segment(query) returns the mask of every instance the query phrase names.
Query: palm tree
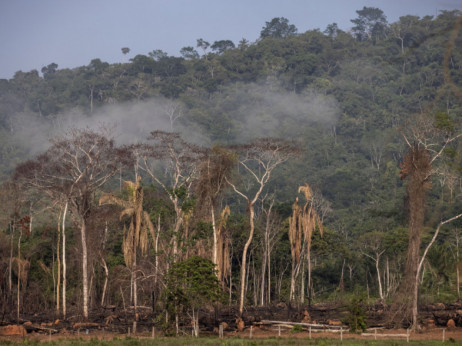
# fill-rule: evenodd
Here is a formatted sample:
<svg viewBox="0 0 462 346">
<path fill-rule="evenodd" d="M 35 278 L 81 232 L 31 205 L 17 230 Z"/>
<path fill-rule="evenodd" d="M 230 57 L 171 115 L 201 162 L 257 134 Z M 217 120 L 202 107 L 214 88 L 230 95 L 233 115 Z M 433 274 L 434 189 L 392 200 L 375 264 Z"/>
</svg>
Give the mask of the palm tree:
<svg viewBox="0 0 462 346">
<path fill-rule="evenodd" d="M 309 297 L 311 297 L 312 282 L 311 281 L 311 274 L 312 270 L 311 265 L 311 250 L 312 238 L 313 234 L 318 226 L 321 236 L 323 235 L 323 229 L 321 220 L 319 216 L 314 208 L 313 203 L 313 194 L 309 185 L 306 182 L 305 185 L 299 187 L 298 192 L 304 194 L 306 202 L 304 206 L 300 215 L 301 219 L 301 224 L 306 244 L 306 251 L 308 271 L 308 287 Z"/>
<path fill-rule="evenodd" d="M 306 184 L 298 188 L 298 193 L 303 193 L 306 201 L 303 207 L 300 207 L 298 196 L 293 206 L 293 214 L 289 221 L 289 239 L 291 244 L 292 268 L 290 296 L 290 300 L 295 300 L 295 282 L 300 271 L 301 259 L 302 255 L 306 255 L 308 271 L 308 292 L 311 292 L 311 274 L 312 270 L 311 265 L 311 251 L 312 237 L 314 232 L 318 227 L 322 237 L 323 231 L 322 222 L 313 205 L 313 194 L 310 185 Z M 300 292 L 300 301 L 303 302 L 304 298 L 304 281 L 302 276 L 302 282 Z"/>
<path fill-rule="evenodd" d="M 125 181 L 123 187 L 128 193 L 128 201 L 112 194 L 105 194 L 100 197 L 99 205 L 108 204 L 117 205 L 124 208 L 120 214 L 120 220 L 127 216 L 130 220 L 128 230 L 124 224 L 123 236 L 123 243 L 122 245 L 125 263 L 131 272 L 131 302 L 133 302 L 134 308 L 136 313 L 137 301 L 137 273 L 136 269 L 137 263 L 137 250 L 139 247 L 143 255 L 146 253 L 148 248 L 148 230 L 155 240 L 154 227 L 147 212 L 143 210 L 143 189 L 140 183 L 142 177 L 138 177 L 135 182 Z"/>
</svg>

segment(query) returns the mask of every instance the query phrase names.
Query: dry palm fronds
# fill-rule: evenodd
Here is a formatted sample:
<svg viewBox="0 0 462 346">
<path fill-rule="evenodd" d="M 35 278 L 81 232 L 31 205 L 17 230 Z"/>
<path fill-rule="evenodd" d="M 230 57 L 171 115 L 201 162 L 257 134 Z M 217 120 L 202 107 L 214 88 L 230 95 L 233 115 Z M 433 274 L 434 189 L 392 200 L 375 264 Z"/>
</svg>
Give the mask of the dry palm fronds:
<svg viewBox="0 0 462 346">
<path fill-rule="evenodd" d="M 15 275 L 18 276 L 19 273 L 20 279 L 21 283 L 22 282 L 23 286 L 27 280 L 29 268 L 30 268 L 30 263 L 28 260 L 17 258 L 19 257 L 14 257 L 13 260 L 16 265 L 12 268 Z"/>
<path fill-rule="evenodd" d="M 107 204 L 116 205 L 120 206 L 124 208 L 128 208 L 130 207 L 130 203 L 119 197 L 109 193 L 102 195 L 99 200 L 99 206 Z"/>
<path fill-rule="evenodd" d="M 300 220 L 301 210 L 298 203 L 298 196 L 295 202 L 292 207 L 293 212 L 292 213 L 292 217 L 289 218 L 289 238 L 291 246 L 291 253 L 292 257 L 298 264 L 300 260 L 301 249 L 302 239 L 301 225 Z"/>
<path fill-rule="evenodd" d="M 224 228 L 226 225 L 227 220 L 230 214 L 230 209 L 227 204 L 221 213 L 217 229 L 217 263 L 218 279 L 221 281 L 230 275 L 230 271 L 231 265 L 229 252 L 230 238 L 224 234 Z"/>
<path fill-rule="evenodd" d="M 312 239 L 312 236 L 317 226 L 322 236 L 323 232 L 323 227 L 319 216 L 313 207 L 312 198 L 313 194 L 309 185 L 307 184 L 298 188 L 298 193 L 302 193 L 305 197 L 306 201 L 302 209 L 299 204 L 298 196 L 292 207 L 292 215 L 289 219 L 289 238 L 291 245 L 291 253 L 293 258 L 297 264 L 300 262 L 301 252 L 303 243 L 306 243 L 308 252 L 310 251 Z"/>
<path fill-rule="evenodd" d="M 152 239 L 155 236 L 154 227 L 151 221 L 148 213 L 144 211 L 142 207 L 143 201 L 143 190 L 140 183 L 142 178 L 138 177 L 136 182 L 126 181 L 123 184 L 124 189 L 126 189 L 128 193 L 128 201 L 111 194 L 105 194 L 100 197 L 99 204 L 112 204 L 120 206 L 124 208 L 120 214 L 120 218 L 129 217 L 130 221 L 129 230 L 124 225 L 123 248 L 124 257 L 127 267 L 132 267 L 134 258 L 133 257 L 136 253 L 136 248 L 140 248 L 143 255 L 147 252 L 149 242 L 148 237 L 148 232 L 151 233 Z"/>
</svg>

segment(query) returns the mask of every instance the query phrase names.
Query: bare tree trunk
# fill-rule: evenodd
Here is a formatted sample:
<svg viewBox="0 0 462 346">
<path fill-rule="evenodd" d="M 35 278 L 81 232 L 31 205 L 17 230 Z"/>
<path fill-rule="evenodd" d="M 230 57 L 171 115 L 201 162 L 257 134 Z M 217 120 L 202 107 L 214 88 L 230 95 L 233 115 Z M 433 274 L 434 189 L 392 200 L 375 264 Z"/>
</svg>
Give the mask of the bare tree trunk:
<svg viewBox="0 0 462 346">
<path fill-rule="evenodd" d="M 83 305 L 83 315 L 84 319 L 88 319 L 89 308 L 88 301 L 88 257 L 87 253 L 86 234 L 86 224 L 84 219 L 82 217 L 81 226 L 81 234 L 82 256 L 82 283 Z"/>
<path fill-rule="evenodd" d="M 460 299 L 460 275 L 459 268 L 459 264 L 457 261 L 456 270 L 456 283 L 457 285 L 456 290 L 458 298 L 459 301 Z"/>
<path fill-rule="evenodd" d="M 61 290 L 60 292 L 61 276 L 61 266 L 60 253 L 61 231 L 61 213 L 59 213 L 57 230 L 58 230 L 56 246 L 57 244 L 57 267 L 58 267 L 56 287 L 56 312 L 59 316 L 60 310 L 60 296 Z"/>
<path fill-rule="evenodd" d="M 268 251 L 267 269 L 268 276 L 267 279 L 267 288 L 268 286 L 267 293 L 267 304 L 270 305 L 271 303 L 271 262 L 271 248 L 269 252 Z"/>
<path fill-rule="evenodd" d="M 21 275 L 21 246 L 22 230 L 22 226 L 20 226 L 19 229 L 18 249 L 18 258 L 17 263 L 18 269 L 17 288 L 17 322 L 19 325 L 20 307 L 20 291 L 21 279 L 20 281 Z"/>
<path fill-rule="evenodd" d="M 390 291 L 390 276 L 389 259 L 387 255 L 386 266 L 386 275 L 387 279 L 386 280 L 386 295 L 388 298 Z"/>
<path fill-rule="evenodd" d="M 265 245 L 264 255 L 263 256 L 261 268 L 261 284 L 260 301 L 260 305 L 263 306 L 264 306 L 265 302 L 265 292 L 266 294 L 265 285 L 266 274 L 267 264 L 267 249 Z M 265 236 L 266 238 L 266 233 Z"/>
<path fill-rule="evenodd" d="M 430 187 L 428 181 L 432 167 L 428 151 L 417 146 L 413 146 L 409 150 L 402 168 L 401 173 L 403 177 L 409 176 L 409 180 L 407 188 L 409 200 L 409 236 L 407 256 L 404 277 L 398 293 L 398 298 L 401 311 L 399 315 L 406 319 L 411 319 L 413 331 L 417 326 L 417 320 L 413 321 L 414 311 L 414 305 L 417 310 L 417 295 L 415 295 L 418 290 L 418 279 L 417 281 L 420 254 L 421 236 L 424 220 L 426 192 Z"/>
<path fill-rule="evenodd" d="M 460 280 L 459 261 L 459 243 L 460 239 L 459 238 L 459 234 L 456 234 L 455 238 L 456 242 L 456 289 L 458 300 L 460 300 Z"/>
<path fill-rule="evenodd" d="M 8 270 L 9 274 L 8 283 L 9 296 L 11 297 L 12 291 L 12 266 L 13 256 L 14 238 L 15 224 L 15 220 L 13 220 L 13 224 L 12 225 L 10 221 L 10 253 Z"/>
<path fill-rule="evenodd" d="M 137 306 L 137 257 L 137 248 L 136 244 L 134 244 L 133 249 L 133 253 L 131 273 L 132 278 L 133 296 L 133 301 L 132 301 L 134 308 L 134 313 L 136 318 Z"/>
<path fill-rule="evenodd" d="M 300 293 L 299 300 L 300 304 L 303 304 L 304 302 L 304 294 L 305 276 L 305 262 L 303 261 L 302 265 L 301 280 L 300 289 Z"/>
<path fill-rule="evenodd" d="M 443 225 L 451 222 L 462 217 L 462 213 L 444 221 L 440 222 L 430 242 L 425 249 L 423 254 L 418 263 L 415 280 L 413 293 L 412 300 L 412 328 L 414 331 L 417 327 L 418 305 L 418 292 L 420 272 L 421 272 L 425 258 L 429 250 L 435 241 L 438 235 L 440 230 Z"/>
<path fill-rule="evenodd" d="M 109 273 L 108 269 L 107 264 L 102 253 L 100 251 L 100 256 L 102 263 L 103 268 L 105 272 L 105 281 L 104 281 L 102 294 L 101 301 L 101 306 L 104 306 L 104 304 L 106 292 L 108 281 L 108 277 Z M 103 241 L 102 245 L 103 251 L 105 248 L 107 238 L 108 228 L 108 224 L 106 220 L 106 225 L 105 225 Z"/>
<path fill-rule="evenodd" d="M 175 264 L 178 260 L 178 237 L 182 223 L 183 223 L 183 213 L 180 206 L 178 206 L 178 202 L 176 202 L 175 205 L 175 210 L 177 214 L 177 219 L 175 223 L 175 225 L 173 237 L 173 260 Z"/>
<path fill-rule="evenodd" d="M 375 262 L 376 266 L 377 276 L 379 288 L 379 294 L 380 298 L 383 302 L 384 299 L 384 296 L 383 291 L 381 279 L 380 268 L 379 264 L 380 260 L 380 256 L 378 254 Z"/>
<path fill-rule="evenodd" d="M 312 282 L 311 277 L 312 272 L 311 261 L 311 246 L 310 244 L 307 248 L 307 264 L 308 276 L 307 293 L 308 299 L 311 299 Z"/>
<path fill-rule="evenodd" d="M 251 203 L 249 203 L 249 211 L 250 231 L 249 236 L 245 244 L 242 256 L 241 273 L 240 293 L 239 310 L 240 315 L 242 315 L 244 306 L 245 292 L 246 265 L 247 261 L 247 252 L 253 238 L 254 230 L 254 205 Z"/>
<path fill-rule="evenodd" d="M 258 289 L 258 283 L 257 285 L 258 279 L 257 274 L 255 268 L 255 261 L 252 261 L 252 274 L 253 284 L 254 302 L 254 306 L 257 306 L 258 304 L 258 298 L 259 294 Z"/>
<path fill-rule="evenodd" d="M 232 267 L 230 267 L 230 271 L 231 273 L 229 279 L 229 305 L 231 305 L 232 301 Z M 232 261 L 231 264 L 232 266 Z"/>
<path fill-rule="evenodd" d="M 66 235 L 65 230 L 66 218 L 68 206 L 68 202 L 66 202 L 65 207 L 63 212 L 62 225 L 62 272 L 63 276 L 62 293 L 62 308 L 63 318 L 66 319 L 67 308 L 66 303 L 66 297 L 67 281 L 66 270 L 67 272 L 66 251 Z"/>
<path fill-rule="evenodd" d="M 218 253 L 218 239 L 216 225 L 214 207 L 212 203 L 211 204 L 211 214 L 213 234 L 213 248 L 212 261 L 218 269 L 217 251 Z M 219 277 L 220 280 L 220 275 L 218 275 Z"/>
<path fill-rule="evenodd" d="M 295 297 L 295 266 L 296 268 L 295 262 L 295 258 L 292 258 L 292 262 L 291 279 L 291 284 L 290 288 L 289 301 L 293 301 Z"/>
<path fill-rule="evenodd" d="M 101 306 L 104 306 L 105 297 L 107 288 L 109 271 L 108 270 L 107 264 L 102 255 L 101 258 L 103 266 L 105 273 L 105 279 L 103 287 L 102 295 L 101 300 Z"/>
<path fill-rule="evenodd" d="M 157 292 L 158 273 L 159 269 L 159 264 L 158 247 L 161 225 L 160 221 L 161 221 L 160 215 L 159 213 L 157 227 L 157 232 L 155 241 L 155 245 L 154 249 L 155 253 L 155 263 L 154 282 L 154 288 L 153 286 L 155 296 L 153 309 L 155 308 L 155 304 L 157 300 L 156 292 Z"/>
</svg>

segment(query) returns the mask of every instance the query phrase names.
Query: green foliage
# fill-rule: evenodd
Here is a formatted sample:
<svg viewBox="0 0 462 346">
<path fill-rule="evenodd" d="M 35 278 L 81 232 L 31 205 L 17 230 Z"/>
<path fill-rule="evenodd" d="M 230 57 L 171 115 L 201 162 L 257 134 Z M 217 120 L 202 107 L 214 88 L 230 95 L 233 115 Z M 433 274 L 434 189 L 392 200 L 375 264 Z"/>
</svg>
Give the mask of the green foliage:
<svg viewBox="0 0 462 346">
<path fill-rule="evenodd" d="M 261 38 L 269 37 L 280 38 L 285 38 L 289 36 L 293 35 L 297 33 L 297 28 L 293 24 L 289 24 L 288 19 L 283 17 L 276 17 L 278 18 L 273 18 L 270 22 L 266 22 L 266 24 L 263 28 L 260 34 Z"/>
<path fill-rule="evenodd" d="M 347 307 L 349 313 L 345 321 L 349 326 L 351 332 L 361 331 L 365 331 L 367 327 L 365 310 L 361 307 L 364 302 L 364 298 L 360 296 L 355 296 L 350 302 Z"/>
<path fill-rule="evenodd" d="M 292 325 L 294 326 L 290 329 L 290 333 L 298 333 L 303 332 L 303 327 L 301 325 L 295 324 L 297 325 Z"/>
<path fill-rule="evenodd" d="M 190 135 L 201 131 L 206 142 L 221 145 L 236 144 L 267 136 L 297 139 L 304 151 L 300 158 L 275 171 L 267 191 L 274 192 L 276 200 L 274 211 L 284 221 L 290 216 L 296 188 L 307 181 L 314 188 L 319 205 L 324 211 L 324 238 L 315 235 L 312 246 L 314 299 L 342 299 L 358 284 L 365 288 L 365 278 L 375 269 L 353 248 L 359 239 L 367 239 L 375 231 L 381 231 L 383 244 L 382 273 L 386 262 L 394 279 L 399 278 L 407 247 L 406 184 L 398 178 L 405 147 L 399 128 L 410 118 L 425 111 L 433 121 L 430 128 L 449 135 L 460 131 L 462 103 L 451 90 L 462 83 L 460 50 L 452 49 L 449 66 L 442 66 L 450 35 L 460 15 L 459 11 L 443 11 L 436 17 L 404 16 L 389 25 L 382 10 L 370 6 L 357 10 L 352 34 L 340 30 L 335 23 L 329 25 L 324 33 L 316 29 L 297 35 L 297 29 L 284 17 L 273 18 L 261 29 L 261 39 L 252 44 L 243 39 L 236 47 L 230 40 L 217 40 L 211 44 L 201 39 L 182 49 L 180 57 L 171 56 L 160 50 L 135 56 L 125 64 L 110 64 L 95 58 L 86 66 L 65 70 L 53 62 L 42 68 L 43 78 L 38 71 L 17 72 L 11 80 L 0 80 L 0 181 L 8 180 L 18 163 L 35 154 L 32 133 L 55 124 L 59 114 L 74 108 L 90 118 L 108 104 L 136 103 L 140 107 L 147 98 L 164 96 L 181 105 L 181 117 L 175 121 L 175 129 Z M 435 168 L 440 174 L 432 180 L 433 187 L 428 200 L 426 226 L 429 231 L 447 214 L 461 210 L 461 191 L 457 184 L 462 171 L 460 145 L 452 141 L 443 151 L 444 166 L 435 162 Z M 421 294 L 425 301 L 454 299 L 455 259 L 454 234 L 443 232 L 427 258 Z M 24 258 L 31 261 L 29 276 L 30 292 L 34 288 L 44 295 L 47 305 L 52 303 L 52 276 L 44 272 L 39 263 L 50 269 L 56 256 L 56 230 L 45 231 L 45 221 L 35 218 L 33 235 L 22 240 Z M 175 212 L 165 192 L 146 186 L 143 206 L 155 224 L 160 219 L 159 253 L 152 252 L 145 260 L 149 262 L 168 252 Z M 245 204 L 228 191 L 222 198 L 232 211 L 224 232 L 230 240 L 234 284 L 248 232 Z M 285 222 L 277 234 L 271 260 L 273 300 L 287 299 L 290 273 L 290 247 Z M 199 244 L 210 247 L 212 231 L 210 220 L 197 220 L 195 214 L 201 201 L 197 196 L 189 196 L 185 186 L 180 186 L 170 194 L 178 198 L 183 212 L 192 214 L 190 239 L 181 238 L 183 247 Z M 103 255 L 113 277 L 124 277 L 122 244 L 117 234 L 110 232 Z M 258 267 L 262 258 L 258 228 L 249 260 L 257 269 L 248 276 L 250 284 L 260 274 Z M 76 303 L 78 294 L 78 263 L 69 263 L 69 290 Z M 188 293 L 192 283 L 182 282 L 170 289 L 178 294 L 178 304 L 190 305 Z M 100 246 L 101 226 L 88 229 L 96 249 Z M 73 229 L 69 229 L 69 250 L 79 252 Z M 5 207 L 0 216 L 4 232 L 10 216 Z M 4 236 L 3 253 L 9 254 L 9 237 Z M 341 270 L 344 274 L 345 294 L 339 290 Z M 48 206 L 45 199 L 32 213 Z M 446 67 L 453 84 L 448 84 L 444 72 Z M 460 34 L 453 47 L 462 46 Z M 428 243 L 429 235 L 425 232 L 423 240 Z M 89 256 L 98 261 L 95 251 Z M 373 287 L 376 277 L 367 282 Z M 30 213 L 23 205 L 21 213 Z M 47 217 L 55 226 L 54 216 Z M 7 263 L 5 255 L 0 262 Z"/>
<path fill-rule="evenodd" d="M 179 306 L 189 306 L 196 308 L 208 304 L 213 304 L 221 299 L 220 286 L 216 276 L 215 266 L 211 261 L 198 256 L 193 256 L 186 260 L 174 263 L 167 274 L 167 286 L 163 294 L 165 300 L 169 306 L 177 308 Z"/>
<path fill-rule="evenodd" d="M 439 112 L 435 114 L 435 128 L 449 132 L 450 132 L 454 131 L 455 127 L 455 123 L 454 122 L 449 116 L 447 112 Z"/>
</svg>

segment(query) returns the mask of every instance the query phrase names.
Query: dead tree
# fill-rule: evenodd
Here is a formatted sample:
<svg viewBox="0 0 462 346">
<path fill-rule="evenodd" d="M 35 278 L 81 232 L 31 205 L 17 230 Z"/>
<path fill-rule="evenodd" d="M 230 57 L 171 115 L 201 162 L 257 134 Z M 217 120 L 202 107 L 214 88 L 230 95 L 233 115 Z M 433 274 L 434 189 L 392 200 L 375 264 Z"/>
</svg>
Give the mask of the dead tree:
<svg viewBox="0 0 462 346">
<path fill-rule="evenodd" d="M 122 248 L 126 266 L 131 270 L 131 302 L 133 304 L 136 315 L 137 305 L 137 249 L 139 248 L 144 255 L 148 249 L 148 232 L 150 233 L 153 240 L 155 240 L 155 233 L 153 224 L 148 213 L 143 210 L 143 189 L 140 183 L 142 177 L 138 177 L 136 182 L 128 181 L 124 182 L 124 187 L 128 193 L 128 201 L 112 194 L 105 194 L 100 197 L 99 204 L 113 204 L 122 207 L 123 209 L 120 215 L 121 219 L 126 216 L 130 218 L 128 231 L 124 225 Z"/>
<path fill-rule="evenodd" d="M 322 237 L 323 231 L 322 222 L 317 212 L 314 207 L 312 190 L 308 184 L 298 187 L 298 193 L 303 193 L 305 200 L 305 204 L 301 208 L 298 203 L 299 201 L 298 196 L 293 206 L 293 212 L 292 216 L 289 220 L 289 238 L 291 245 L 292 264 L 290 300 L 295 300 L 295 289 L 297 277 L 300 272 L 301 259 L 304 256 L 306 256 L 308 275 L 308 292 L 311 292 L 312 285 L 311 278 L 312 269 L 311 266 L 311 248 L 313 233 L 318 228 Z M 304 281 L 302 276 L 300 295 L 300 302 L 303 303 L 304 299 Z"/>
<path fill-rule="evenodd" d="M 409 240 L 403 281 L 398 289 L 395 306 L 392 310 L 392 319 L 396 321 L 397 317 L 411 321 L 414 331 L 417 327 L 417 316 L 418 290 L 420 271 L 419 263 L 421 260 L 420 256 L 421 236 L 424 223 L 426 194 L 431 187 L 430 177 L 436 172 L 435 165 L 446 149 L 454 142 L 460 138 L 462 134 L 455 129 L 455 125 L 447 114 L 438 113 L 434 117 L 424 114 L 414 117 L 407 123 L 403 131 L 403 137 L 409 148 L 401 167 L 401 179 L 408 179 L 407 189 L 409 208 Z"/>
<path fill-rule="evenodd" d="M 89 303 L 89 296 L 87 238 L 87 220 L 93 207 L 94 194 L 99 189 L 114 175 L 118 172 L 120 164 L 128 164 L 133 160 L 127 148 L 117 148 L 105 129 L 98 132 L 88 129 L 73 129 L 64 136 L 56 138 L 51 141 L 52 145 L 46 152 L 35 159 L 19 166 L 16 173 L 29 181 L 33 187 L 41 191 L 45 191 L 63 201 L 67 205 L 75 223 L 80 230 L 80 235 L 82 259 L 82 292 L 83 300 L 82 309 L 84 318 L 88 319 Z"/>
<path fill-rule="evenodd" d="M 242 256 L 240 280 L 239 307 L 239 312 L 242 316 L 244 306 L 247 257 L 247 252 L 252 241 L 255 229 L 255 204 L 259 199 L 275 168 L 295 155 L 299 152 L 298 146 L 292 142 L 280 139 L 268 138 L 263 138 L 246 145 L 235 146 L 228 148 L 232 151 L 235 152 L 238 158 L 239 166 L 243 168 L 238 182 L 225 178 L 236 193 L 246 201 L 249 214 L 249 234 L 243 250 Z M 250 180 L 250 187 L 255 188 L 249 191 L 242 183 L 245 179 Z"/>
<path fill-rule="evenodd" d="M 173 259 L 175 263 L 179 258 L 179 239 L 188 237 L 187 234 L 180 235 L 182 230 L 187 230 L 185 226 L 185 222 L 191 215 L 193 206 L 191 203 L 192 184 L 197 177 L 204 153 L 203 149 L 195 145 L 188 143 L 181 138 L 179 134 L 161 131 L 152 131 L 148 139 L 151 143 L 134 147 L 135 152 L 141 163 L 140 168 L 144 171 L 165 191 L 174 207 L 176 217 L 172 237 Z"/>
<path fill-rule="evenodd" d="M 226 182 L 226 177 L 230 174 L 235 162 L 235 158 L 233 154 L 222 148 L 215 147 L 207 152 L 200 164 L 198 177 L 193 186 L 194 192 L 197 198 L 198 212 L 211 221 L 213 234 L 213 243 L 211 260 L 217 267 L 217 275 L 219 280 L 223 283 L 223 279 L 229 274 L 229 259 L 227 247 L 229 238 L 224 235 L 224 227 L 226 220 L 230 213 L 229 207 L 225 206 L 218 219 L 216 216 L 216 210 L 219 206 L 220 198 L 228 184 Z"/>
<path fill-rule="evenodd" d="M 261 267 L 261 278 L 260 301 L 260 306 L 265 306 L 265 300 L 268 305 L 271 301 L 271 255 L 275 244 L 277 240 L 276 239 L 280 232 L 281 226 L 281 219 L 273 210 L 275 200 L 274 196 L 264 196 L 261 201 L 262 206 L 261 208 L 263 220 L 262 231 L 263 255 Z"/>
<path fill-rule="evenodd" d="M 383 302 L 385 298 L 381 277 L 380 264 L 381 256 L 385 253 L 385 249 L 383 244 L 383 240 L 384 234 L 378 231 L 372 231 L 374 232 L 369 232 L 363 235 L 359 238 L 360 250 L 363 255 L 369 258 L 374 262 L 376 270 L 378 286 L 378 291 L 380 299 Z"/>
</svg>

